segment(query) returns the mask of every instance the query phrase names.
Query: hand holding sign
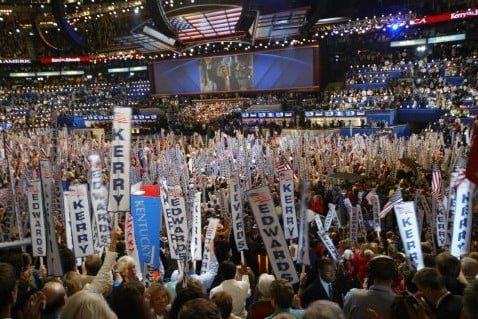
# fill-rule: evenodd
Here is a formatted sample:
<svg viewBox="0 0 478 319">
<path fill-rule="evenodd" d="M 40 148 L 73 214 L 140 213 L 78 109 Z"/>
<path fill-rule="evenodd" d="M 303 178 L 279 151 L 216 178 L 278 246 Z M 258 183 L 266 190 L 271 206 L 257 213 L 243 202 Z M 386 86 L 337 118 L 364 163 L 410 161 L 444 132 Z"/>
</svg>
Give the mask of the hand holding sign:
<svg viewBox="0 0 478 319">
<path fill-rule="evenodd" d="M 121 229 L 117 226 L 115 226 L 112 231 L 111 236 L 111 242 L 109 247 L 109 251 L 112 252 L 116 252 L 116 247 L 117 241 L 120 236 L 122 233 Z"/>
</svg>

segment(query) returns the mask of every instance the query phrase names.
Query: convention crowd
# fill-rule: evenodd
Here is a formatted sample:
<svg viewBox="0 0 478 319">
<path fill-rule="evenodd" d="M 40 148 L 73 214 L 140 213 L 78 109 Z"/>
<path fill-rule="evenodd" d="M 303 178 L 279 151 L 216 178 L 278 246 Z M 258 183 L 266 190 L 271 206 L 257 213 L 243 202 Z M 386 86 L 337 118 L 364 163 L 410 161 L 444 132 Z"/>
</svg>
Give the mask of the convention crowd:
<svg viewBox="0 0 478 319">
<path fill-rule="evenodd" d="M 455 121 L 440 121 L 438 133 L 427 130 L 404 139 L 391 135 L 341 137 L 337 132 L 304 130 L 285 135 L 280 130 L 291 123 L 257 123 L 270 130 L 245 131 L 240 114 L 247 106 L 273 101 L 295 111 L 310 110 L 424 108 L 441 109 L 457 116 L 468 116 L 470 109 L 478 106 L 478 72 L 476 51 L 466 57 L 431 60 L 392 55 L 388 58 L 379 57 L 380 63 L 367 62 L 378 58 L 372 54 L 350 68 L 343 88 L 308 99 L 278 94 L 244 101 L 239 99 L 219 102 L 151 98 L 148 80 L 70 78 L 69 83 L 51 79 L 22 83 L 3 83 L 0 90 L 3 123 L 7 126 L 0 149 L 0 318 L 41 318 L 236 319 L 298 319 L 478 318 L 478 238 L 476 218 L 473 222 L 469 251 L 459 259 L 450 253 L 450 242 L 438 246 L 436 223 L 427 211 L 418 228 L 424 267 L 418 270 L 410 264 L 392 208 L 378 223 L 367 195 L 377 195 L 382 206 L 387 206 L 399 189 L 402 199 L 435 209 L 441 199 L 445 207 L 455 185 L 451 181 L 452 173 L 462 174 L 473 138 L 478 128 Z M 173 256 L 164 221 L 161 228 L 160 265 L 147 280 L 127 251 L 126 216 L 118 213 L 118 222 L 111 225 L 110 244 L 99 253 L 78 260 L 68 242 L 68 230 L 61 210 L 54 211 L 55 239 L 58 243 L 62 274 L 53 275 L 40 257 L 33 257 L 30 245 L 6 248 L 2 246 L 31 236 L 27 192 L 30 182 L 40 178 L 40 161 L 48 159 L 54 168 L 54 178 L 66 192 L 71 186 L 91 183 L 89 155 L 100 154 L 103 184 L 109 185 L 112 143 L 103 135 L 81 132 L 72 134 L 65 128 L 51 126 L 59 116 L 110 116 L 114 106 L 132 106 L 136 114 L 159 110 L 157 123 L 152 134 L 131 140 L 131 183 L 179 185 L 188 201 L 192 190 L 201 192 L 202 248 L 210 252 L 210 262 L 205 270 L 198 261 L 189 260 L 182 272 Z M 238 172 L 242 191 L 264 186 L 270 189 L 276 213 L 283 228 L 283 211 L 278 173 L 286 168 L 294 171 L 294 204 L 296 212 L 304 211 L 310 263 L 294 264 L 300 280 L 294 284 L 277 277 L 270 262 L 260 228 L 248 201 L 244 198 L 242 216 L 248 250 L 238 251 L 234 231 L 236 221 L 231 218 L 231 171 Z M 338 208 L 327 232 L 337 256 L 324 241 L 316 220 L 326 223 L 331 205 Z M 348 203 L 364 212 L 356 238 L 352 240 Z M 204 244 L 209 218 L 219 218 L 215 237 L 208 245 Z M 291 239 L 286 250 L 297 263 L 299 241 Z M 440 197 L 433 188 L 435 165 L 441 173 Z M 475 191 L 470 209 L 475 217 L 478 212 L 478 199 Z M 99 121 L 91 127 L 103 127 L 108 135 L 112 124 Z M 309 182 L 309 190 L 301 189 L 301 181 Z"/>
<path fill-rule="evenodd" d="M 211 262 L 204 273 L 190 261 L 188 270 L 178 275 L 177 263 L 171 259 L 169 244 L 163 224 L 161 246 L 161 264 L 151 285 L 145 285 L 139 278 L 141 271 L 125 252 L 124 219 L 112 230 L 110 247 L 103 254 L 87 256 L 80 266 L 71 249 L 66 246 L 65 229 L 57 210 L 56 235 L 59 242 L 63 276 L 48 276 L 48 270 L 38 258 L 32 258 L 28 249 L 0 250 L 1 311 L 8 317 L 19 318 L 187 318 L 461 318 L 474 318 L 478 295 L 478 282 L 473 280 L 478 273 L 478 236 L 473 232 L 469 255 L 459 259 L 451 255 L 445 247 L 436 247 L 432 225 L 424 222 L 421 237 L 425 268 L 416 271 L 409 265 L 393 214 L 383 218 L 380 232 L 375 232 L 370 204 L 363 197 L 374 190 L 384 204 L 398 187 L 404 200 L 414 200 L 419 193 L 432 203 L 431 166 L 438 161 L 443 172 L 444 189 L 448 189 L 448 176 L 455 168 L 464 165 L 459 161 L 467 152 L 468 146 L 460 137 L 466 127 L 458 125 L 452 139 L 446 144 L 443 134 L 429 132 L 422 136 L 414 135 L 408 140 L 376 136 L 372 137 L 356 136 L 352 139 L 342 138 L 335 134 L 283 136 L 243 136 L 237 131 L 235 139 L 219 131 L 207 142 L 198 134 L 188 137 L 174 135 L 163 130 L 159 136 L 133 141 L 131 182 L 154 183 L 164 179 L 174 184 L 182 184 L 187 180 L 184 190 L 192 187 L 203 192 L 205 197 L 201 207 L 203 225 L 212 216 L 220 219 L 215 239 L 210 246 Z M 233 224 L 222 201 L 228 205 L 230 171 L 223 165 L 224 157 L 230 157 L 240 172 L 244 190 L 266 185 L 270 187 L 277 215 L 282 216 L 277 176 L 278 162 L 285 157 L 298 177 L 295 183 L 296 211 L 300 211 L 299 179 L 310 181 L 307 204 L 310 265 L 300 270 L 300 282 L 294 286 L 274 275 L 250 207 L 245 201 L 243 215 L 248 247 L 242 260 L 234 241 Z M 102 167 L 109 167 L 110 142 L 101 140 L 89 135 L 68 135 L 66 130 L 60 131 L 56 143 L 49 128 L 27 133 L 7 133 L 7 155 L 12 167 L 20 212 L 28 212 L 24 193 L 29 181 L 39 177 L 38 164 L 39 159 L 50 159 L 63 172 L 58 177 L 66 190 L 72 185 L 88 182 L 89 168 L 85 158 L 94 153 L 102 155 Z M 338 205 L 338 221 L 333 223 L 328 232 L 340 257 L 335 261 L 317 234 L 315 215 L 324 219 L 330 204 Z M 8 207 L 2 207 L 2 224 L 5 241 L 28 237 L 28 219 L 22 213 L 22 226 L 12 223 L 8 232 Z M 351 240 L 348 226 L 351 222 L 344 204 L 346 200 L 362 207 L 364 223 L 356 242 Z M 8 167 L 2 165 L 4 190 L 9 188 Z M 186 161 L 183 165 L 169 159 L 171 152 Z M 292 241 L 289 248 L 293 256 L 298 246 Z M 186 177 L 176 171 L 190 166 Z M 411 157 L 416 165 L 400 160 L 404 157 Z M 108 181 L 108 170 L 103 170 L 104 182 Z M 347 173 L 353 176 L 341 177 L 336 173 Z M 471 208 L 475 214 L 478 210 L 476 202 Z"/>
</svg>

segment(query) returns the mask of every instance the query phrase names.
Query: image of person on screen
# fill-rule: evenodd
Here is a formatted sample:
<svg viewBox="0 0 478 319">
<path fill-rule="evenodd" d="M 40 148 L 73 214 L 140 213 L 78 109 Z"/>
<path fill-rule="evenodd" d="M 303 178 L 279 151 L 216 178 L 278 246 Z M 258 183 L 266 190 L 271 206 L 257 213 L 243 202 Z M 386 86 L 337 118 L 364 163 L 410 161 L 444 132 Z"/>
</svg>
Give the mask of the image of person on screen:
<svg viewBox="0 0 478 319">
<path fill-rule="evenodd" d="M 201 86 L 201 92 L 242 91 L 253 88 L 252 55 L 234 55 L 212 58 L 213 57 L 205 58 L 200 60 Z"/>
<path fill-rule="evenodd" d="M 233 80 L 232 89 L 241 91 L 246 90 L 253 88 L 252 85 L 252 56 L 246 55 L 240 56 L 235 56 L 235 63 L 233 69 Z"/>
<path fill-rule="evenodd" d="M 232 89 L 232 81 L 234 81 L 231 76 L 231 73 L 230 68 L 227 64 L 223 63 L 222 63 L 218 65 L 217 70 L 217 75 L 219 79 L 217 86 L 218 91 L 231 91 Z"/>
<path fill-rule="evenodd" d="M 218 81 L 216 71 L 217 66 L 215 64 L 215 59 L 210 57 L 200 60 L 201 82 L 201 92 L 213 92 L 218 90 L 216 82 Z"/>
</svg>

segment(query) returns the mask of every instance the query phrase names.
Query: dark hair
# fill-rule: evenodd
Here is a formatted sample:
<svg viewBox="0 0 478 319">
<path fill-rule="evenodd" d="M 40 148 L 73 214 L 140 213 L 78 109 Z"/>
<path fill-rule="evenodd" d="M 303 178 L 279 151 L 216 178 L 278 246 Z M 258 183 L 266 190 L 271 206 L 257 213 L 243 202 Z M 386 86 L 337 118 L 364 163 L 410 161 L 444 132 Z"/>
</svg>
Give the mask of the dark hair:
<svg viewBox="0 0 478 319">
<path fill-rule="evenodd" d="M 274 280 L 271 284 L 270 289 L 270 293 L 271 299 L 273 299 L 276 305 L 280 308 L 287 308 L 291 307 L 294 293 L 293 287 L 287 281 L 278 279 L 280 280 Z"/>
<path fill-rule="evenodd" d="M 415 293 L 419 290 L 413 282 L 413 278 L 416 273 L 417 272 L 413 270 L 408 273 L 404 275 L 404 279 L 405 289 L 411 292 L 411 293 Z"/>
<path fill-rule="evenodd" d="M 184 289 L 188 289 L 192 287 L 199 289 L 202 291 L 203 291 L 203 286 L 200 280 L 195 278 L 191 278 L 191 277 L 187 279 L 186 285 L 187 286 L 183 287 L 183 280 L 179 280 L 177 281 L 175 286 L 176 292 L 176 294 L 183 290 Z"/>
<path fill-rule="evenodd" d="M 225 261 L 220 264 L 219 271 L 223 280 L 227 280 L 232 279 L 235 277 L 236 271 L 236 266 L 233 262 L 229 261 Z"/>
<path fill-rule="evenodd" d="M 191 300 L 187 301 L 181 308 L 178 315 L 178 319 L 192 319 L 190 318 L 199 319 L 221 319 L 221 314 L 216 304 L 206 299 L 202 298 L 198 298 Z"/>
<path fill-rule="evenodd" d="M 443 252 L 438 254 L 435 259 L 436 267 L 441 276 L 447 278 L 451 278 L 455 279 L 459 276 L 461 269 L 461 264 L 459 260 L 454 256 L 447 252 Z"/>
<path fill-rule="evenodd" d="M 222 319 L 228 319 L 230 316 L 233 308 L 232 301 L 232 297 L 227 292 L 221 291 L 216 293 L 211 297 L 211 301 L 215 303 L 218 307 L 220 311 Z"/>
<path fill-rule="evenodd" d="M 25 267 L 24 260 L 22 253 L 19 253 L 15 252 L 13 253 L 9 253 L 2 258 L 1 261 L 10 265 L 14 268 L 14 275 L 16 279 L 20 279 L 21 274 L 25 271 Z"/>
<path fill-rule="evenodd" d="M 443 278 L 440 274 L 437 269 L 429 267 L 425 267 L 418 271 L 413 278 L 412 282 L 420 289 L 423 288 L 429 288 L 435 290 L 440 290 L 446 287 Z"/>
<path fill-rule="evenodd" d="M 435 267 L 436 263 L 435 260 L 435 256 L 431 254 L 425 253 L 424 255 L 423 253 L 424 266 L 427 267 Z"/>
<path fill-rule="evenodd" d="M 382 255 L 374 257 L 370 260 L 367 269 L 368 278 L 370 283 L 373 283 L 374 280 L 393 280 L 397 273 L 396 266 L 394 260 L 387 256 Z"/>
<path fill-rule="evenodd" d="M 217 259 L 220 264 L 228 259 L 231 247 L 228 241 L 226 240 L 216 240 L 214 244 L 215 254 Z"/>
<path fill-rule="evenodd" d="M 67 247 L 63 247 L 59 249 L 59 251 L 61 264 L 63 271 L 64 275 L 65 274 L 70 271 L 76 271 L 77 269 L 76 262 L 76 258 L 73 251 Z"/>
<path fill-rule="evenodd" d="M 9 264 L 5 263 L 0 263 L 0 309 L 3 309 L 11 301 L 10 297 L 12 292 L 16 289 L 16 281 L 15 270 L 13 266 Z"/>
<path fill-rule="evenodd" d="M 321 258 L 317 263 L 317 270 L 321 272 L 323 271 L 325 267 L 330 266 L 335 268 L 335 264 L 334 263 L 331 259 L 327 258 Z"/>
<path fill-rule="evenodd" d="M 176 296 L 171 306 L 171 309 L 169 315 L 170 319 L 177 319 L 178 317 L 179 312 L 181 308 L 187 301 L 192 300 L 198 298 L 206 298 L 206 297 L 201 289 L 197 287 L 192 286 L 187 289 L 185 289 L 181 290 Z"/>
<path fill-rule="evenodd" d="M 112 310 L 116 313 L 118 319 L 126 319 L 133 318 L 144 319 L 144 318 L 148 319 L 152 318 L 149 309 L 144 300 L 144 287 L 141 283 L 137 282 L 124 282 L 117 288 L 113 290 L 110 306 Z"/>
<path fill-rule="evenodd" d="M 102 263 L 101 259 L 102 258 L 97 255 L 90 255 L 86 257 L 85 262 L 86 273 L 87 275 L 96 276 L 98 272 L 101 267 Z"/>
</svg>

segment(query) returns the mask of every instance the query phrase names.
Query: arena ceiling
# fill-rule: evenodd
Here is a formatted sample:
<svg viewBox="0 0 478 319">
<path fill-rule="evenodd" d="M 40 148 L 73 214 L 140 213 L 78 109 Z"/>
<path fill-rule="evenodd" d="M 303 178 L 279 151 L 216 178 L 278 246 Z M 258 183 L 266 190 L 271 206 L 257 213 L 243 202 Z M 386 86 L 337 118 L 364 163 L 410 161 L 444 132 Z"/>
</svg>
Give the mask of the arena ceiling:
<svg viewBox="0 0 478 319">
<path fill-rule="evenodd" d="M 325 24 L 332 23 L 340 23 L 352 18 L 409 9 L 418 11 L 427 0 L 409 0 L 405 5 L 403 1 L 387 0 L 375 0 L 371 1 L 355 0 L 328 1 L 314 0 L 228 0 L 219 1 L 205 0 L 156 0 L 161 4 L 168 22 L 174 30 L 175 36 L 166 36 L 155 26 L 155 19 L 148 10 L 147 0 L 64 0 L 66 18 L 75 29 L 80 29 L 82 36 L 88 36 L 89 26 L 93 20 L 109 18 L 124 21 L 122 31 L 114 36 L 115 42 L 102 48 L 102 51 L 129 49 L 141 52 L 168 50 L 176 52 L 210 42 L 229 41 L 252 43 L 263 40 L 270 41 L 299 38 L 306 36 Z M 0 19 L 13 23 L 14 27 L 27 29 L 32 27 L 34 17 L 44 29 L 57 27 L 51 8 L 52 0 L 0 0 Z"/>
</svg>

